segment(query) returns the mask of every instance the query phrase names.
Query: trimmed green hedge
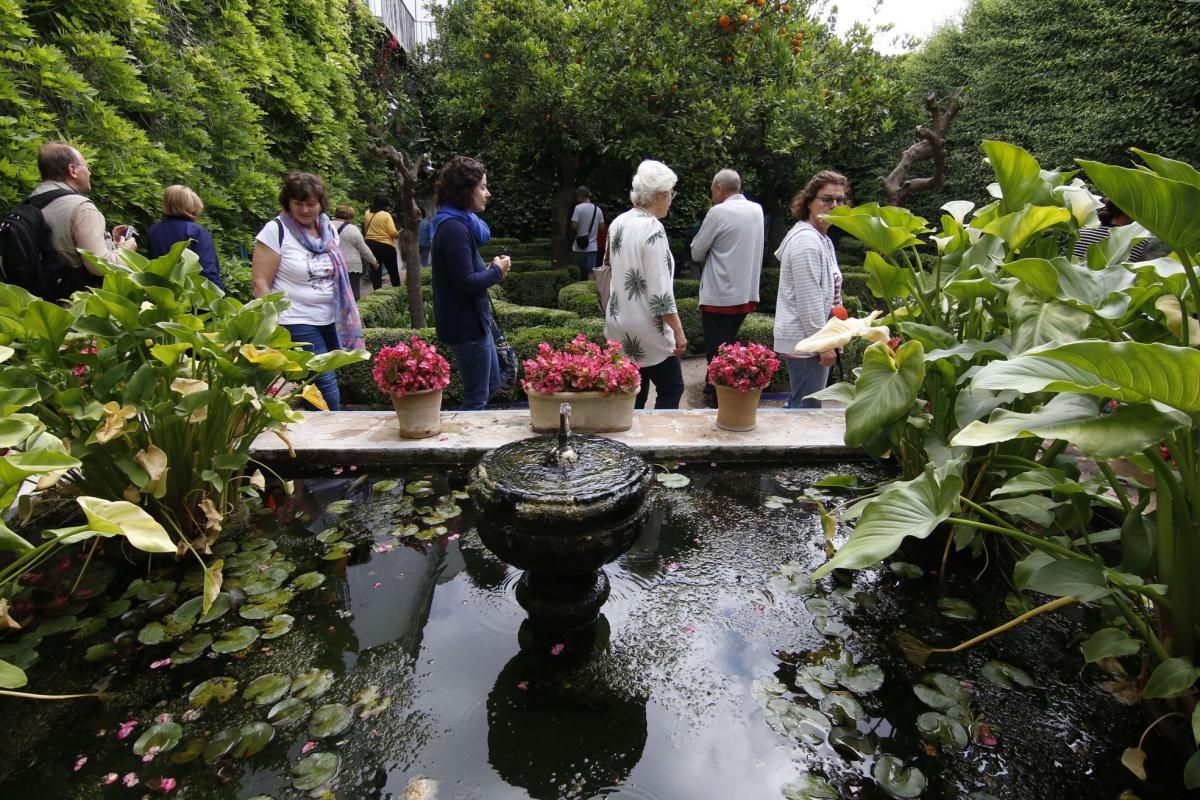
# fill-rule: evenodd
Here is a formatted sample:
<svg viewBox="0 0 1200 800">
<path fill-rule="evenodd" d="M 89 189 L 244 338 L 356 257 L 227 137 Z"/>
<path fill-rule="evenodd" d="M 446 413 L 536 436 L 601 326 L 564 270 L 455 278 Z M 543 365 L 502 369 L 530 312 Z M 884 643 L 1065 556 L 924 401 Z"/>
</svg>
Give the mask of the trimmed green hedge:
<svg viewBox="0 0 1200 800">
<path fill-rule="evenodd" d="M 704 352 L 703 332 L 698 297 L 676 299 L 676 306 L 685 335 L 688 341 L 687 354 L 696 354 Z"/>
<path fill-rule="evenodd" d="M 677 301 L 686 298 L 698 298 L 700 291 L 700 281 L 693 279 L 676 277 L 673 283 L 674 294 Z"/>
<path fill-rule="evenodd" d="M 842 234 L 836 248 L 839 265 L 842 265 L 844 269 L 851 266 L 861 266 L 864 262 L 867 248 L 864 243 L 848 234 Z"/>
<path fill-rule="evenodd" d="M 505 299 L 513 304 L 549 308 L 556 306 L 559 291 L 572 281 L 566 270 L 547 270 L 543 271 L 522 273 L 510 272 L 501 285 Z"/>
<path fill-rule="evenodd" d="M 572 312 L 583 318 L 603 318 L 602 312 L 599 305 L 599 295 L 596 283 L 592 281 L 580 281 L 566 285 L 559 291 L 557 306 L 561 309 Z"/>
<path fill-rule="evenodd" d="M 541 245 L 529 243 L 521 243 L 510 245 L 497 245 L 494 241 L 483 247 L 479 248 L 480 253 L 486 262 L 498 255 L 507 254 L 515 261 L 522 260 L 549 260 L 553 257 L 550 245 Z"/>
<path fill-rule="evenodd" d="M 517 330 L 541 326 L 561 327 L 574 324 L 580 318 L 573 312 L 550 307 L 535 307 L 519 305 L 502 300 L 495 300 L 493 304 L 496 321 L 509 339 Z"/>
<path fill-rule="evenodd" d="M 867 284 L 869 276 L 866 272 L 844 272 L 842 287 L 843 303 L 849 310 L 849 306 L 846 301 L 850 298 L 857 298 L 860 308 L 870 310 L 875 308 L 876 300 Z"/>
<path fill-rule="evenodd" d="M 518 260 L 514 258 L 512 262 L 511 272 L 524 272 L 545 271 L 555 269 L 553 262 L 549 259 L 527 259 L 523 258 Z"/>
<path fill-rule="evenodd" d="M 758 306 L 759 312 L 774 313 L 776 307 L 780 275 L 779 268 L 764 268 L 761 273 L 760 280 L 760 298 Z"/>
<path fill-rule="evenodd" d="M 359 300 L 357 304 L 364 328 L 383 327 L 403 327 L 409 325 L 409 317 L 406 288 L 401 287 L 387 287 L 372 292 Z M 395 321 L 403 319 L 403 325 L 397 325 Z"/>
</svg>

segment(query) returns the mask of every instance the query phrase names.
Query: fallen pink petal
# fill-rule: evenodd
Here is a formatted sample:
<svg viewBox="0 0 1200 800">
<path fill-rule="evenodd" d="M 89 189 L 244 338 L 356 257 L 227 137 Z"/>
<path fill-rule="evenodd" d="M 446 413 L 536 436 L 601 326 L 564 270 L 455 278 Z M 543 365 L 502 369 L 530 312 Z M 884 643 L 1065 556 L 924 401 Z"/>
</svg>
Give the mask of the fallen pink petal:
<svg viewBox="0 0 1200 800">
<path fill-rule="evenodd" d="M 171 723 L 173 719 L 172 715 L 168 713 L 162 713 L 155 718 L 156 723 L 164 724 Z"/>
<path fill-rule="evenodd" d="M 306 754 L 310 752 L 318 746 L 318 742 L 309 740 L 303 745 L 301 749 L 301 754 Z"/>
<path fill-rule="evenodd" d="M 134 773 L 130 772 L 123 776 L 122 783 L 127 787 L 133 787 L 139 783 L 139 777 Z"/>
<path fill-rule="evenodd" d="M 123 739 L 127 738 L 138 723 L 136 720 L 131 720 L 121 723 L 116 733 L 117 739 Z"/>
<path fill-rule="evenodd" d="M 550 651 L 551 654 L 556 656 L 562 653 L 565 648 L 565 644 L 560 643 L 553 645 Z"/>
<path fill-rule="evenodd" d="M 670 562 L 665 565 L 665 569 L 669 572 L 675 571 L 679 568 L 679 564 L 676 562 Z"/>
<path fill-rule="evenodd" d="M 684 627 L 683 631 L 688 634 L 693 634 L 696 630 L 695 624 L 689 624 Z"/>
<path fill-rule="evenodd" d="M 523 690 L 528 690 L 528 681 L 522 681 L 517 684 L 517 688 Z"/>
<path fill-rule="evenodd" d="M 110 785 L 114 783 L 120 779 L 120 776 L 116 772 L 111 772 L 104 775 L 100 782 L 104 785 Z"/>
<path fill-rule="evenodd" d="M 81 756 L 76 759 L 74 766 L 74 771 L 78 771 L 84 767 L 88 761 L 88 756 Z"/>
<path fill-rule="evenodd" d="M 459 539 L 461 535 L 460 533 L 452 533 L 447 538 L 448 541 L 453 541 Z"/>
<path fill-rule="evenodd" d="M 162 793 L 168 793 L 175 789 L 177 785 L 176 779 L 166 776 L 147 781 L 147 786 L 152 789 Z"/>
<path fill-rule="evenodd" d="M 162 667 L 167 666 L 171 664 L 171 659 L 168 657 L 151 662 L 150 669 L 158 669 Z"/>
<path fill-rule="evenodd" d="M 373 588 L 377 589 L 381 587 L 383 583 L 376 581 L 378 582 L 374 582 L 373 587 Z"/>
</svg>

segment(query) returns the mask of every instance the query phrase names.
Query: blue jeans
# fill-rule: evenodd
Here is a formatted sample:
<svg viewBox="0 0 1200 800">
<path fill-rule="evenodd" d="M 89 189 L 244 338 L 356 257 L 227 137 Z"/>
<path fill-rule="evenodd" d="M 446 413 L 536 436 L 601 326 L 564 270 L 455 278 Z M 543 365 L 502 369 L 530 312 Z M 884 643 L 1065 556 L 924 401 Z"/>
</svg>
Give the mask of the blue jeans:
<svg viewBox="0 0 1200 800">
<path fill-rule="evenodd" d="M 588 280 L 589 276 L 596 266 L 598 261 L 599 251 L 591 251 L 585 252 L 573 251 L 572 254 L 573 261 L 580 271 L 580 280 Z"/>
<path fill-rule="evenodd" d="M 672 355 L 658 364 L 648 367 L 640 367 L 641 387 L 635 402 L 635 408 L 644 409 L 648 397 L 650 382 L 654 384 L 656 391 L 655 409 L 677 409 L 684 390 L 684 384 L 680 358 Z"/>
<path fill-rule="evenodd" d="M 500 390 L 500 367 L 493 339 L 489 331 L 481 338 L 469 341 L 448 344 L 456 357 L 457 366 L 463 381 L 463 400 L 459 410 L 467 411 L 484 409 L 491 398 Z"/>
<path fill-rule="evenodd" d="M 805 399 L 807 395 L 820 391 L 826 387 L 830 368 L 820 366 L 818 357 L 814 356 L 807 358 L 786 358 L 780 359 L 787 365 L 790 387 L 790 396 L 784 407 L 790 409 L 818 409 L 822 406 L 819 400 Z"/>
<path fill-rule="evenodd" d="M 282 327 L 289 331 L 293 340 L 306 345 L 313 353 L 319 355 L 340 348 L 335 325 L 331 323 L 326 325 L 294 324 L 283 324 Z M 340 393 L 334 372 L 330 371 L 319 375 L 315 382 L 331 411 L 340 410 Z"/>
</svg>

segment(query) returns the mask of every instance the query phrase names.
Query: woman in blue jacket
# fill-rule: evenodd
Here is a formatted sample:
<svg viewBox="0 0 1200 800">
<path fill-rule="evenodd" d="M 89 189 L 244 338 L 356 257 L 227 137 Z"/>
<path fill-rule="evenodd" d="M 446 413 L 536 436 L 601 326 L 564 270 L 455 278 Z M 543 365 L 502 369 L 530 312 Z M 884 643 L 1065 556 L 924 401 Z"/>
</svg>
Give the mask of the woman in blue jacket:
<svg viewBox="0 0 1200 800">
<path fill-rule="evenodd" d="M 434 315 L 438 339 L 454 352 L 464 386 L 461 410 L 482 410 L 500 387 L 500 370 L 493 334 L 494 325 L 488 289 L 503 280 L 512 265 L 508 256 L 498 256 L 486 265 L 478 249 L 490 240 L 490 230 L 478 214 L 483 211 L 490 196 L 484 165 L 471 157 L 455 156 L 443 168 L 434 188 L 438 210 L 432 222 L 433 235 L 431 251 Z"/>
<path fill-rule="evenodd" d="M 202 211 L 204 206 L 198 195 L 186 185 L 171 185 L 164 190 L 162 207 L 164 218 L 149 228 L 149 257 L 153 259 L 165 255 L 173 245 L 180 241 L 192 240 L 188 247 L 198 255 L 202 275 L 224 290 L 217 257 L 209 232 L 195 221 Z"/>
</svg>

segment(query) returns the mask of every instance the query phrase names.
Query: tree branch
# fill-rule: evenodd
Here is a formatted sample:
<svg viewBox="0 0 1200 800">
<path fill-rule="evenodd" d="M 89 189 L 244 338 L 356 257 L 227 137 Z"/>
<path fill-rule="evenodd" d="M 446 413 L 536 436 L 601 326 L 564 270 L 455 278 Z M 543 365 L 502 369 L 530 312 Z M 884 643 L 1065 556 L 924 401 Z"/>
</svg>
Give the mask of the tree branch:
<svg viewBox="0 0 1200 800">
<path fill-rule="evenodd" d="M 951 92 L 944 113 L 936 94 L 930 94 L 926 99 L 925 105 L 931 116 L 931 126 L 918 126 L 915 132 L 918 140 L 904 150 L 896 166 L 889 175 L 878 180 L 885 191 L 890 205 L 903 206 L 912 194 L 945 185 L 945 135 L 961 106 L 962 87 Z M 903 180 L 915 162 L 933 160 L 933 175 L 929 177 Z"/>
</svg>

